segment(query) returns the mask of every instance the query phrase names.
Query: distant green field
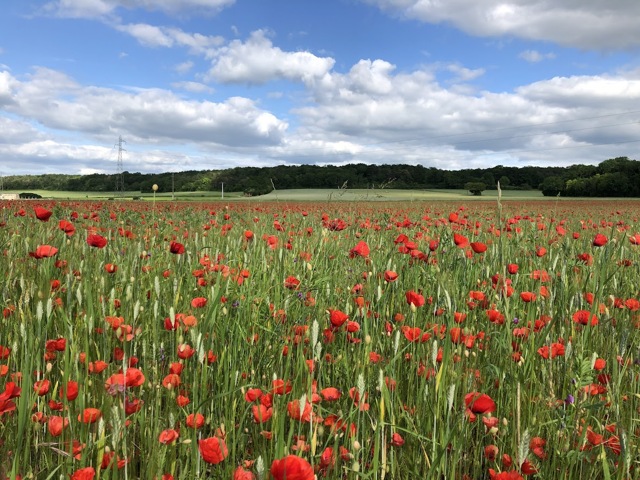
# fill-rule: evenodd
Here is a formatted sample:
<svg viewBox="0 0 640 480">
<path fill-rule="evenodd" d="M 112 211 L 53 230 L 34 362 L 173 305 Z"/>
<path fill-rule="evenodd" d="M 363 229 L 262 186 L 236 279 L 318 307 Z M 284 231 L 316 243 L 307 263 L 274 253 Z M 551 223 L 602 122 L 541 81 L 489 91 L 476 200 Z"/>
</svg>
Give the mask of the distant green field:
<svg viewBox="0 0 640 480">
<path fill-rule="evenodd" d="M 498 191 L 485 191 L 482 196 L 474 196 L 465 190 L 408 190 L 386 189 L 292 189 L 290 190 L 278 190 L 253 199 L 276 201 L 362 201 L 366 202 L 391 201 L 403 201 L 450 200 L 463 200 L 467 201 L 497 199 Z M 545 198 L 540 191 L 503 191 L 502 198 L 524 200 L 541 199 Z"/>
<path fill-rule="evenodd" d="M 375 202 L 396 201 L 455 200 L 484 200 L 497 198 L 497 191 L 485 191 L 482 196 L 472 196 L 465 190 L 410 190 L 388 189 L 291 189 L 287 190 L 275 190 L 266 195 L 250 197 L 246 197 L 240 192 L 225 192 L 224 201 L 307 201 L 311 202 L 354 201 Z M 152 192 L 146 193 L 131 191 L 116 196 L 111 192 L 82 192 L 30 190 L 30 192 L 39 194 L 44 198 L 78 200 L 139 199 L 145 201 L 151 200 L 155 197 Z M 218 201 L 222 199 L 220 192 L 176 192 L 175 201 Z M 503 198 L 524 200 L 539 199 L 544 198 L 539 191 L 503 191 Z M 172 201 L 172 194 L 168 192 L 157 192 L 155 196 L 157 201 Z M 5 191 L 5 193 L 20 193 L 16 191 Z"/>
<path fill-rule="evenodd" d="M 29 193 L 35 193 L 49 199 L 84 200 L 103 200 L 114 199 L 131 200 L 135 199 L 146 200 L 153 200 L 154 197 L 153 192 L 146 193 L 142 193 L 135 191 L 124 192 L 120 195 L 116 195 L 112 192 L 86 192 L 64 191 L 34 190 L 28 190 Z M 180 192 L 175 194 L 175 200 L 192 201 L 209 201 L 220 200 L 221 196 L 220 192 Z M 172 200 L 172 196 L 171 192 L 157 192 L 155 196 L 157 201 L 163 201 Z M 225 192 L 224 199 L 236 199 L 244 196 L 239 192 Z M 4 190 L 5 194 L 20 193 L 20 191 L 15 190 Z"/>
<path fill-rule="evenodd" d="M 430 190 L 368 189 L 291 189 L 287 190 L 275 190 L 266 195 L 249 197 L 244 196 L 241 192 L 225 192 L 223 199 L 220 192 L 175 192 L 175 201 L 250 201 L 255 202 L 270 201 L 347 202 L 381 202 L 398 201 L 402 202 L 425 201 L 477 201 L 496 200 L 499 193 L 495 190 L 486 191 L 480 196 L 474 196 L 465 190 L 448 189 Z M 30 190 L 30 192 L 40 194 L 43 198 L 67 200 L 108 200 L 112 199 L 150 201 L 154 199 L 153 193 L 127 192 L 117 196 L 109 192 L 82 192 Z M 527 201 L 538 200 L 555 200 L 555 197 L 544 197 L 540 191 L 502 190 L 502 199 L 506 201 L 513 200 Z M 156 201 L 169 201 L 173 199 L 171 192 L 157 192 L 155 196 Z M 576 198 L 562 198 L 559 200 L 580 200 Z M 9 191 L 5 190 L 4 193 L 20 193 L 17 191 Z"/>
</svg>

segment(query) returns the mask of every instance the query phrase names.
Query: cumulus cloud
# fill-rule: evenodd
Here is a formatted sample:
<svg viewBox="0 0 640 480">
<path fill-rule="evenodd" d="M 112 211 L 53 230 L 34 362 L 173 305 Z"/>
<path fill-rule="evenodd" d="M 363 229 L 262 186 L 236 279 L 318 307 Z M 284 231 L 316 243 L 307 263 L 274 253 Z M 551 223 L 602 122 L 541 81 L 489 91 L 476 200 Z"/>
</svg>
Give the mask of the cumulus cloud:
<svg viewBox="0 0 640 480">
<path fill-rule="evenodd" d="M 210 36 L 197 33 L 191 33 L 185 32 L 177 28 L 157 26 L 137 23 L 139 24 L 130 24 L 116 25 L 115 28 L 120 31 L 134 37 L 140 44 L 150 47 L 186 47 L 194 54 L 207 54 L 214 47 L 221 45 L 225 40 L 219 36 Z M 190 64 L 186 61 L 184 65 Z"/>
<path fill-rule="evenodd" d="M 260 165 L 290 163 L 406 163 L 445 168 L 466 168 L 490 163 L 506 165 L 596 163 L 615 155 L 627 155 L 626 147 L 640 138 L 639 113 L 629 108 L 640 101 L 640 75 L 635 71 L 604 75 L 558 77 L 521 86 L 510 92 L 465 91 L 437 78 L 436 73 L 445 69 L 460 81 L 472 81 L 484 72 L 458 64 L 427 65 L 412 71 L 398 71 L 392 63 L 379 59 L 360 60 L 344 73 L 332 70 L 332 59 L 318 59 L 313 75 L 302 71 L 295 52 L 285 52 L 273 45 L 260 34 L 260 48 L 254 49 L 272 60 L 269 66 L 257 68 L 249 54 L 246 78 L 284 78 L 301 82 L 306 94 L 298 98 L 298 106 L 287 113 L 295 127 L 266 109 L 260 100 L 233 96 L 217 102 L 188 99 L 188 92 L 204 93 L 209 87 L 198 82 L 180 81 L 173 86 L 183 92 L 182 96 L 163 89 L 117 89 L 84 85 L 59 71 L 37 68 L 31 75 L 19 77 L 2 70 L 0 76 L 0 130 L 9 134 L 0 137 L 0 155 L 4 158 L 19 158 L 20 167 L 28 168 L 29 162 L 65 163 L 67 169 L 95 168 L 95 160 L 108 158 L 105 151 L 91 145 L 110 145 L 122 133 L 130 144 L 137 147 L 135 170 L 150 171 L 191 168 L 223 168 L 240 165 Z M 81 138 L 75 146 L 64 142 L 64 133 L 72 132 Z M 170 161 L 177 145 L 187 151 L 178 163 Z M 252 42 L 238 43 L 239 52 Z M 245 77 L 239 75 L 228 77 L 238 81 Z"/>
<path fill-rule="evenodd" d="M 230 147 L 242 147 L 275 144 L 279 142 L 287 129 L 287 124 L 269 112 L 259 109 L 252 100 L 240 97 L 232 97 L 220 103 L 182 99 L 169 91 L 158 89 L 139 89 L 131 92 L 88 86 L 80 86 L 72 79 L 57 71 L 40 68 L 23 81 L 10 77 L 8 94 L 14 101 L 6 106 L 5 110 L 13 114 L 38 123 L 46 128 L 95 135 L 113 135 L 117 132 L 126 132 L 138 142 L 147 143 L 158 143 L 164 141 L 173 141 L 181 143 L 198 142 L 215 144 Z"/>
<path fill-rule="evenodd" d="M 631 75 L 561 77 L 524 86 L 511 93 L 482 92 L 470 94 L 442 86 L 428 69 L 396 73 L 392 65 L 381 61 L 361 61 L 345 74 L 332 72 L 314 86 L 314 103 L 294 110 L 301 124 L 300 133 L 306 137 L 309 149 L 300 148 L 292 153 L 292 157 L 301 156 L 309 161 L 320 161 L 328 145 L 337 145 L 340 141 L 362 146 L 360 150 L 335 152 L 331 158 L 340 161 L 355 161 L 420 163 L 450 168 L 462 168 L 465 162 L 493 155 L 494 161 L 504 164 L 539 163 L 549 153 L 557 164 L 578 162 L 574 154 L 584 147 L 578 161 L 598 162 L 610 155 L 613 145 L 637 141 L 639 112 L 628 112 L 630 103 L 640 101 L 640 82 Z M 313 147 L 313 141 L 324 142 L 322 150 Z M 597 145 L 609 145 L 608 153 Z"/>
<path fill-rule="evenodd" d="M 385 10 L 428 23 L 448 23 L 472 35 L 489 37 L 506 35 L 533 40 L 551 41 L 564 46 L 598 50 L 621 49 L 628 49 L 640 46 L 640 38 L 637 34 L 640 14 L 640 2 L 633 0 L 549 0 L 455 0 L 441 1 L 419 0 L 360 0 Z"/>
<path fill-rule="evenodd" d="M 169 13 L 184 12 L 192 12 L 194 9 L 215 12 L 234 4 L 236 0 L 54 0 L 45 4 L 44 10 L 61 17 L 80 18 L 92 18 L 109 16 L 121 8 L 132 9 L 159 10 Z"/>
<path fill-rule="evenodd" d="M 246 43 L 236 39 L 215 52 L 212 66 L 207 75 L 207 79 L 228 83 L 234 82 L 252 84 L 262 84 L 272 80 L 281 79 L 308 82 L 315 78 L 321 77 L 331 70 L 335 62 L 332 58 L 324 57 L 318 57 L 307 51 L 293 52 L 286 52 L 274 46 L 264 30 L 259 30 L 252 33 Z"/>
<path fill-rule="evenodd" d="M 535 50 L 525 50 L 518 55 L 518 57 L 528 62 L 533 63 L 537 63 L 549 59 L 553 59 L 557 56 L 552 52 L 546 53 L 541 53 Z"/>
<path fill-rule="evenodd" d="M 182 90 L 194 93 L 211 93 L 215 90 L 207 85 L 198 82 L 188 81 L 184 81 L 180 82 L 175 82 L 171 84 L 172 87 L 179 90 Z"/>
</svg>

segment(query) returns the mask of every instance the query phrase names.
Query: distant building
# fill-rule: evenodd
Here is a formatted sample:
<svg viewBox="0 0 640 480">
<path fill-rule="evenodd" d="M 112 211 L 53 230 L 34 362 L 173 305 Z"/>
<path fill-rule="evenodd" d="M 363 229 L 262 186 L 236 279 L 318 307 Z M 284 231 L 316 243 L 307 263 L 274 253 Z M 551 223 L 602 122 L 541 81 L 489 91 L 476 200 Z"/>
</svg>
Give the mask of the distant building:
<svg viewBox="0 0 640 480">
<path fill-rule="evenodd" d="M 4 194 L 0 194 L 0 200 L 18 200 L 19 198 L 19 194 L 15 193 L 2 193 Z"/>
</svg>

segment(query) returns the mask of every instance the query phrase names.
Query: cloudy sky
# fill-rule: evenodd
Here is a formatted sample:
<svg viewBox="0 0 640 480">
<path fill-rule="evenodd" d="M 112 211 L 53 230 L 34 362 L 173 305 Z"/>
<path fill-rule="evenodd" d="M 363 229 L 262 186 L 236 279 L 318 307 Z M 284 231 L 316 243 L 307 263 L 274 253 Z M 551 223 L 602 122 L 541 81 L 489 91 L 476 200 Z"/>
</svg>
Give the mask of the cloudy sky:
<svg viewBox="0 0 640 480">
<path fill-rule="evenodd" d="M 287 164 L 403 163 L 454 169 L 507 165 L 549 165 L 592 164 L 621 155 L 640 160 L 640 1 L 632 0 L 3 0 L 0 18 L 0 174 L 116 172 L 119 136 L 125 140 L 124 167 L 128 171 L 157 172 Z"/>
</svg>

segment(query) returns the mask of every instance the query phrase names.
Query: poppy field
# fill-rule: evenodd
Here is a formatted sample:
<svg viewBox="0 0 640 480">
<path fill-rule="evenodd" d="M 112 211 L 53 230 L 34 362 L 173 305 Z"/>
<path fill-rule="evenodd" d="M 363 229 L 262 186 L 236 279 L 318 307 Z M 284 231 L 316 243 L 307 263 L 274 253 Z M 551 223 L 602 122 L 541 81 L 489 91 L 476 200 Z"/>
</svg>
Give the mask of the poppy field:
<svg viewBox="0 0 640 480">
<path fill-rule="evenodd" d="M 631 479 L 640 477 L 640 202 L 503 201 L 492 202 L 266 203 L 167 203 L 104 201 L 14 201 L 1 203 L 0 479 L 273 479 L 277 480 L 434 478 L 441 479 Z"/>
</svg>

